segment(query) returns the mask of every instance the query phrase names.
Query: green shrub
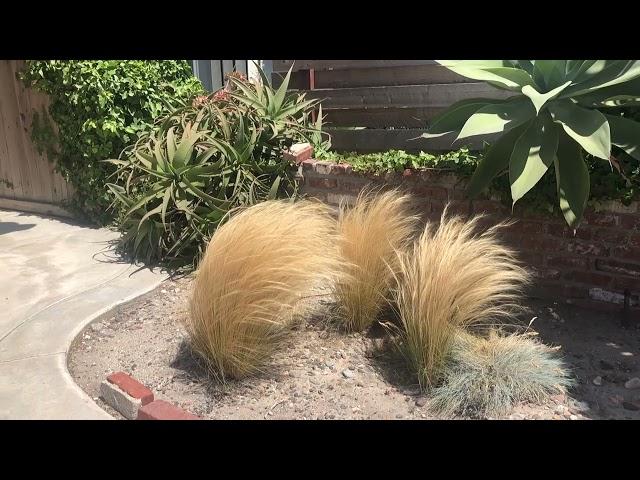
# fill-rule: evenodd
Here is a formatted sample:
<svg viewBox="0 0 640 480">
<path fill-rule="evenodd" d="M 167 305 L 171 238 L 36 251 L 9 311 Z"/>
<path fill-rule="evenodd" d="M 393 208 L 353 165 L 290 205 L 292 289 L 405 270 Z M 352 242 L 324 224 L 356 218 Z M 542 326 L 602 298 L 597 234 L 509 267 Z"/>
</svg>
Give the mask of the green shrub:
<svg viewBox="0 0 640 480">
<path fill-rule="evenodd" d="M 34 125 L 33 140 L 40 150 L 48 153 L 59 171 L 73 186 L 76 193 L 68 207 L 92 222 L 103 224 L 112 219 L 107 207 L 111 201 L 105 187 L 107 177 L 115 171 L 115 166 L 99 160 L 118 157 L 125 147 L 135 141 L 139 133 L 148 128 L 158 116 L 166 112 L 177 100 L 189 98 L 202 91 L 201 83 L 193 76 L 187 61 L 150 61 L 86 60 L 80 61 L 32 60 L 27 62 L 21 76 L 26 85 L 48 94 L 51 100 L 49 113 L 58 128 L 58 135 L 53 135 L 45 112 L 39 112 Z"/>
<path fill-rule="evenodd" d="M 287 196 L 295 196 L 297 189 L 290 163 L 282 155 L 294 142 L 308 140 L 315 130 L 307 118 L 317 102 L 305 100 L 303 95 L 286 92 L 289 75 L 276 92 L 266 83 L 251 83 L 238 74 L 230 76 L 226 87 L 211 95 L 197 97 L 194 101 L 163 117 L 118 159 L 109 162 L 119 166 L 115 182 L 107 185 L 114 196 L 113 210 L 118 212 L 118 228 L 123 234 L 120 241 L 121 248 L 133 257 L 149 262 L 160 261 L 176 267 L 196 263 L 204 248 L 207 240 L 232 208 L 251 205 L 264 200 Z"/>
<path fill-rule="evenodd" d="M 351 164 L 355 171 L 373 175 L 394 172 L 399 173 L 408 168 L 417 169 L 437 169 L 450 171 L 463 178 L 470 178 L 481 160 L 484 152 L 470 151 L 467 147 L 453 151 L 433 154 L 424 152 L 413 154 L 400 150 L 362 154 L 354 153 L 340 153 L 333 151 L 321 150 L 315 157 L 322 160 Z M 597 207 L 600 202 L 610 200 L 619 201 L 625 205 L 638 198 L 640 190 L 640 163 L 624 152 L 619 152 L 617 157 L 620 171 L 599 159 L 587 154 L 584 158 L 590 173 L 591 183 L 590 205 Z M 517 203 L 521 209 L 539 213 L 543 212 L 559 214 L 560 210 L 557 200 L 555 175 L 546 175 Z M 487 193 L 500 197 L 503 204 L 510 207 L 512 203 L 508 170 L 504 170 L 491 181 Z M 621 109 L 610 113 L 640 118 L 640 109 Z"/>
</svg>

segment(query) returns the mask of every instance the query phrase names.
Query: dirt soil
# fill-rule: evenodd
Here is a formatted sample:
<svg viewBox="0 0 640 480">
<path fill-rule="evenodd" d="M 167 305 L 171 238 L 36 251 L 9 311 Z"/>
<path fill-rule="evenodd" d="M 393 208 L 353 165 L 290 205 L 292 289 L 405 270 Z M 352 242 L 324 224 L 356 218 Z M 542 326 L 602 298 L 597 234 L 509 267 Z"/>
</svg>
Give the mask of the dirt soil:
<svg viewBox="0 0 640 480">
<path fill-rule="evenodd" d="M 311 319 L 292 333 L 284 346 L 274 357 L 267 374 L 223 386 L 207 376 L 189 350 L 188 339 L 179 319 L 186 314 L 191 278 L 167 281 L 150 293 L 114 310 L 111 314 L 88 326 L 75 341 L 68 359 L 69 369 L 76 382 L 103 408 L 117 418 L 124 418 L 99 399 L 99 385 L 110 372 L 125 371 L 153 390 L 157 399 L 164 399 L 207 419 L 430 419 L 437 418 L 427 410 L 427 398 L 421 395 L 414 379 L 401 360 L 388 349 L 382 348 L 384 333 L 375 328 L 365 334 L 344 334 L 328 329 L 321 318 Z M 527 324 L 533 315 L 537 317 L 532 326 L 548 345 L 559 345 L 578 382 L 568 397 L 558 395 L 545 405 L 519 405 L 502 419 L 640 419 L 640 389 L 625 388 L 625 382 L 640 375 L 640 329 L 637 324 L 623 329 L 617 315 L 596 312 L 533 298 L 530 302 L 531 313 L 524 320 Z"/>
</svg>

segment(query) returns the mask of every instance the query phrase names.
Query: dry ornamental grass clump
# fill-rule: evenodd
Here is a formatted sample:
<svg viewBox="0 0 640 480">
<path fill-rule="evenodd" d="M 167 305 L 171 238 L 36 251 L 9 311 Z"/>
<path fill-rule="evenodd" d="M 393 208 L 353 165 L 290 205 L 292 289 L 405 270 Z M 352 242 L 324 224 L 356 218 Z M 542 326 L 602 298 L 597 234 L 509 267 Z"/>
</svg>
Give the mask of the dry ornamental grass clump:
<svg viewBox="0 0 640 480">
<path fill-rule="evenodd" d="M 448 216 L 445 208 L 439 225 L 427 224 L 424 231 L 409 251 L 398 251 L 399 271 L 396 275 L 397 287 L 394 292 L 394 300 L 399 314 L 401 326 L 402 348 L 410 364 L 416 371 L 422 388 L 426 389 L 435 386 L 442 377 L 446 357 L 451 347 L 455 332 L 460 328 L 465 328 L 475 324 L 490 324 L 511 316 L 519 310 L 521 287 L 529 280 L 529 275 L 518 263 L 513 252 L 498 241 L 497 234 L 501 224 L 477 234 L 479 216 L 467 221 L 459 217 Z"/>
<path fill-rule="evenodd" d="M 186 327 L 191 337 L 192 347 L 207 363 L 212 373 L 223 381 L 228 378 L 242 378 L 260 371 L 284 334 L 298 315 L 305 313 L 305 304 L 301 299 L 311 294 L 316 286 L 333 280 L 337 258 L 336 223 L 328 207 L 314 202 L 267 201 L 249 208 L 233 217 L 216 231 L 211 240 L 197 272 L 191 304 L 191 315 L 186 321 Z"/>
<path fill-rule="evenodd" d="M 342 274 L 334 287 L 334 294 L 338 307 L 338 315 L 345 328 L 350 331 L 362 331 L 373 323 L 385 303 L 397 264 L 396 250 L 405 250 L 412 239 L 417 219 L 409 211 L 410 197 L 394 190 L 376 194 L 369 191 L 361 194 L 353 207 L 349 208 L 345 204 L 341 205 L 338 223 L 340 252 L 342 259 Z"/>
</svg>

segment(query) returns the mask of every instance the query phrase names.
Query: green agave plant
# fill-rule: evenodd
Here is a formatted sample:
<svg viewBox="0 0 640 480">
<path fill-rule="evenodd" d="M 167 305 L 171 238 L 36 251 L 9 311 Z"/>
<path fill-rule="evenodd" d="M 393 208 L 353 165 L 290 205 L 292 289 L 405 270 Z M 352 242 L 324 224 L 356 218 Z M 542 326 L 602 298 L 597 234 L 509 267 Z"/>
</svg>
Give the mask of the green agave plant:
<svg viewBox="0 0 640 480">
<path fill-rule="evenodd" d="M 479 194 L 499 173 L 508 169 L 513 204 L 525 195 L 543 176 L 553 163 L 554 167 L 560 207 L 566 222 L 575 229 L 581 221 L 588 200 L 590 188 L 589 172 L 583 157 L 583 150 L 595 157 L 612 162 L 612 144 L 640 161 L 640 123 L 623 117 L 606 113 L 607 107 L 640 105 L 640 61 L 630 60 L 472 60 L 467 61 L 438 61 L 441 65 L 467 78 L 483 81 L 500 89 L 513 92 L 513 96 L 503 100 L 485 99 L 471 99 L 457 102 L 436 118 L 424 136 L 428 138 L 457 133 L 456 141 L 467 138 L 488 135 L 497 137 L 479 164 L 470 182 L 469 193 L 472 198 Z"/>
<path fill-rule="evenodd" d="M 107 185 L 114 198 L 113 208 L 119 212 L 117 225 L 122 234 L 120 247 L 135 258 L 149 262 L 159 261 L 174 267 L 194 265 L 206 246 L 206 242 L 231 209 L 279 197 L 295 197 L 297 188 L 291 166 L 282 153 L 296 141 L 306 141 L 316 133 L 314 125 L 308 123 L 309 112 L 318 105 L 315 100 L 305 100 L 303 94 L 287 92 L 289 74 L 276 92 L 263 75 L 263 83 L 250 82 L 240 74 L 230 74 L 226 87 L 210 95 L 198 97 L 156 121 L 155 126 L 143 135 L 117 159 L 107 161 L 118 166 L 114 182 Z"/>
</svg>

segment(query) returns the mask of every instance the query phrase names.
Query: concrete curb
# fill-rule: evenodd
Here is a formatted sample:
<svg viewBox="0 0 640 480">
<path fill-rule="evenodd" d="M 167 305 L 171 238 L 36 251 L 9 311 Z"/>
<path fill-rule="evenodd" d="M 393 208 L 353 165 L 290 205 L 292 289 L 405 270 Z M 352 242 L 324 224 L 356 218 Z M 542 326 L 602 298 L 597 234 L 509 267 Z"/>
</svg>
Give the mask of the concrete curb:
<svg viewBox="0 0 640 480">
<path fill-rule="evenodd" d="M 200 420 L 202 419 L 164 400 L 154 400 L 154 395 L 152 391 L 132 377 L 124 372 L 116 372 L 108 376 L 106 380 L 101 383 L 101 397 L 105 402 L 129 420 Z"/>
<path fill-rule="evenodd" d="M 9 368 L 0 368 L 0 384 L 5 386 L 0 396 L 7 395 L 7 400 L 12 406 L 9 416 L 13 419 L 114 419 L 101 408 L 75 383 L 68 369 L 67 356 L 76 337 L 91 323 L 117 307 L 153 290 L 168 278 L 167 274 L 131 265 L 114 278 L 57 302 L 37 313 L 7 335 L 0 344 L 0 367 L 12 366 Z M 5 399 L 0 398 L 0 405 Z"/>
</svg>

